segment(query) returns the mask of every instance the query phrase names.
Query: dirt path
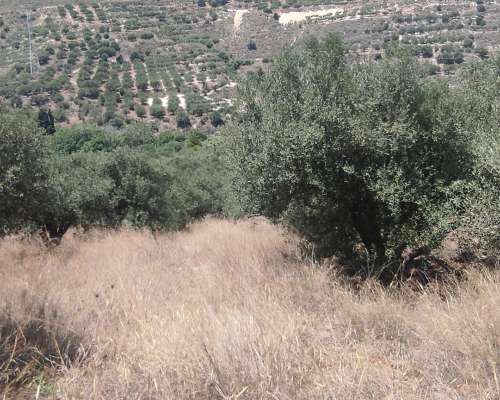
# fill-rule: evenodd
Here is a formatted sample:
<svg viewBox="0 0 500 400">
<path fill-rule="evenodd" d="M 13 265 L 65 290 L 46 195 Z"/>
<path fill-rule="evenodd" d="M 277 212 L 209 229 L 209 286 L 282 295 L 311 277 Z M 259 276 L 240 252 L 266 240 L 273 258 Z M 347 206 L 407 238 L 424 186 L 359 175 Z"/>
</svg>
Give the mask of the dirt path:
<svg viewBox="0 0 500 400">
<path fill-rule="evenodd" d="M 169 96 L 167 95 L 163 97 L 159 97 L 159 98 L 161 102 L 163 107 L 168 107 L 168 104 Z M 150 108 L 153 104 L 154 99 L 153 97 L 149 97 L 147 100 L 147 103 Z"/>
<path fill-rule="evenodd" d="M 77 86 L 77 82 L 78 76 L 80 69 L 81 68 L 76 68 L 78 69 L 74 70 L 70 79 L 70 81 L 71 85 L 75 88 L 76 91 Z"/>
<path fill-rule="evenodd" d="M 238 32 L 240 30 L 243 19 L 243 17 L 247 12 L 248 14 L 248 10 L 236 10 L 236 12 L 234 18 L 234 32 Z"/>
<path fill-rule="evenodd" d="M 178 93 L 177 95 L 179 102 L 180 107 L 186 110 L 186 99 L 184 94 L 182 93 Z"/>
<path fill-rule="evenodd" d="M 318 17 L 330 15 L 338 15 L 344 12 L 344 8 L 330 8 L 328 9 L 323 9 L 304 11 L 299 11 L 287 12 L 280 14 L 279 22 L 283 25 L 291 24 L 296 23 L 303 22 L 309 17 Z"/>
</svg>

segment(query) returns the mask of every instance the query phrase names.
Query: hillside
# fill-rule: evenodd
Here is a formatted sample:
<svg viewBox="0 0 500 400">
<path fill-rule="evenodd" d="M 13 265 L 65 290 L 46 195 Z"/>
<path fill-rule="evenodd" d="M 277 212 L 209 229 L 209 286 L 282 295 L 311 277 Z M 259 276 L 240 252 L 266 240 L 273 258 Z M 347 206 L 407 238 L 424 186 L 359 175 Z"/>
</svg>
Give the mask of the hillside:
<svg viewBox="0 0 500 400">
<path fill-rule="evenodd" d="M 370 281 L 354 289 L 335 275 L 329 265 L 320 266 L 297 259 L 296 239 L 261 219 L 235 222 L 211 219 L 193 225 L 183 233 L 155 235 L 138 232 L 95 232 L 86 238 L 70 237 L 49 253 L 36 243 L 10 239 L 0 242 L 0 367 L 0 392 L 8 398 L 35 398 L 81 399 L 297 399 L 498 399 L 500 308 L 499 272 L 471 273 L 465 281 L 446 287 L 428 287 L 422 291 L 384 289 Z M 5 381 L 12 371 L 17 380 L 6 386 Z M 23 391 L 17 392 L 17 384 L 25 384 Z M 41 353 L 31 351 L 34 344 Z"/>
<path fill-rule="evenodd" d="M 380 58 L 391 43 L 405 43 L 413 46 L 415 54 L 426 65 L 429 74 L 452 75 L 457 65 L 479 58 L 487 58 L 498 50 L 500 39 L 500 5 L 495 1 L 462 2 L 396 1 L 275 1 L 268 3 L 229 1 L 197 1 L 87 1 L 71 2 L 40 0 L 32 2 L 3 1 L 0 8 L 0 95 L 15 106 L 32 105 L 36 108 L 50 108 L 58 124 L 73 124 L 84 121 L 121 127 L 132 120 L 154 121 L 161 129 L 187 128 L 192 127 L 208 131 L 220 126 L 231 112 L 236 82 L 245 71 L 268 67 L 283 48 L 302 41 L 308 35 L 323 36 L 334 31 L 345 41 L 353 58 Z M 29 74 L 28 13 L 33 33 L 33 76 Z"/>
<path fill-rule="evenodd" d="M 294 0 L 273 1 L 179 0 L 110 1 L 0 0 L 0 399 L 20 399 L 365 400 L 500 400 L 500 75 L 499 32 L 500 6 L 497 1 L 458 2 Z"/>
</svg>

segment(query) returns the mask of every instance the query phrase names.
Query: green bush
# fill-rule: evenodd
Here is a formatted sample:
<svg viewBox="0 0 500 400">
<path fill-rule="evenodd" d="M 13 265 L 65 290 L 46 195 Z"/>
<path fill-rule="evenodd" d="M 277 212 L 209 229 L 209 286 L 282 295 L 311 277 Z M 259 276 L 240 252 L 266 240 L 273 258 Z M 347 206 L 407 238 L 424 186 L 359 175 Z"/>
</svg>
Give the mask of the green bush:
<svg viewBox="0 0 500 400">
<path fill-rule="evenodd" d="M 175 154 L 169 163 L 169 168 L 173 177 L 171 185 L 172 191 L 178 194 L 177 200 L 180 206 L 178 210 L 183 221 L 189 221 L 209 215 L 222 215 L 226 207 L 227 193 L 227 177 L 222 160 L 222 144 L 216 140 L 202 140 L 203 146 L 199 141 L 196 146 L 183 149 Z"/>
<path fill-rule="evenodd" d="M 151 32 L 142 32 L 140 36 L 141 38 L 141 39 L 145 40 L 149 40 L 153 38 L 154 36 L 155 35 Z"/>
<path fill-rule="evenodd" d="M 172 92 L 169 95 L 167 108 L 169 113 L 174 114 L 177 112 L 179 105 L 179 101 L 176 93 Z"/>
<path fill-rule="evenodd" d="M 210 111 L 211 106 L 208 100 L 198 94 L 194 92 L 188 92 L 186 96 L 186 100 L 187 108 L 189 114 L 200 117 L 204 114 Z"/>
<path fill-rule="evenodd" d="M 135 123 L 126 129 L 115 133 L 89 126 L 79 126 L 58 131 L 50 140 L 50 158 L 48 162 L 48 185 L 44 203 L 37 220 L 39 225 L 45 229 L 51 238 L 60 239 L 71 226 L 90 227 L 94 226 L 115 227 L 126 225 L 139 228 L 146 227 L 155 230 L 179 229 L 192 219 L 211 213 L 220 213 L 223 207 L 223 193 L 220 189 L 223 174 L 219 151 L 212 146 L 205 149 L 206 136 L 198 133 L 191 133 L 187 135 L 165 135 L 155 136 L 149 126 Z M 172 152 L 172 145 L 177 148 Z"/>
<path fill-rule="evenodd" d="M 138 104 L 134 106 L 136 114 L 139 118 L 144 118 L 146 114 L 146 110 L 144 106 L 142 104 Z"/>
<path fill-rule="evenodd" d="M 224 121 L 220 112 L 218 111 L 214 111 L 212 114 L 211 119 L 211 123 L 213 127 L 218 127 L 224 125 Z"/>
<path fill-rule="evenodd" d="M 179 108 L 176 113 L 176 119 L 177 127 L 181 129 L 183 129 L 187 128 L 191 126 L 191 123 L 187 114 L 182 108 Z"/>
<path fill-rule="evenodd" d="M 67 120 L 67 114 L 64 108 L 60 107 L 55 109 L 53 115 L 56 122 L 66 122 Z"/>
<path fill-rule="evenodd" d="M 33 118 L 23 112 L 3 109 L 0 105 L 0 236 L 10 232 L 14 232 L 33 225 L 36 217 L 44 205 L 47 178 L 45 167 L 46 152 L 43 133 Z"/>
<path fill-rule="evenodd" d="M 163 119 L 165 115 L 165 111 L 161 101 L 158 97 L 153 98 L 153 103 L 150 109 L 150 112 L 152 116 L 158 119 Z"/>
<path fill-rule="evenodd" d="M 487 49 L 483 47 L 482 47 L 475 49 L 475 53 L 482 59 L 484 59 L 488 58 L 488 55 L 489 53 Z"/>
<path fill-rule="evenodd" d="M 473 38 L 468 37 L 464 39 L 463 44 L 464 48 L 473 48 L 474 44 Z"/>
<path fill-rule="evenodd" d="M 467 243 L 478 250 L 485 251 L 487 255 L 492 253 L 498 258 L 500 254 L 500 184 L 500 57 L 496 59 L 474 63 L 468 66 L 459 75 L 459 87 L 464 101 L 459 113 L 462 129 L 474 139 L 472 149 L 475 156 L 474 175 L 476 179 L 472 182 L 468 182 L 464 189 L 468 194 L 465 205 L 463 205 L 464 217 L 463 229 L 469 232 L 474 241 Z"/>
<path fill-rule="evenodd" d="M 80 225 L 86 227 L 100 225 L 112 226 L 114 220 L 112 210 L 112 201 L 110 195 L 113 183 L 104 176 L 104 156 L 99 153 L 75 153 L 68 155 L 64 154 L 52 156 L 48 164 L 49 184 L 47 200 L 39 216 L 40 225 L 46 231 L 50 238 L 60 240 L 70 227 Z"/>
<path fill-rule="evenodd" d="M 233 186 L 244 212 L 261 214 L 286 223 L 304 235 L 315 247 L 316 254 L 322 256 L 335 255 L 354 264 L 356 270 L 366 273 L 376 272 L 388 280 L 397 272 L 404 250 L 436 246 L 446 234 L 459 225 L 458 207 L 461 200 L 459 186 L 474 181 L 473 170 L 475 159 L 472 149 L 473 137 L 459 124 L 462 107 L 460 97 L 443 81 L 422 81 L 420 70 L 410 56 L 397 51 L 389 51 L 386 59 L 378 63 L 350 65 L 346 62 L 344 46 L 333 36 L 322 42 L 312 39 L 308 41 L 303 52 L 288 51 L 276 61 L 271 72 L 250 75 L 240 87 L 238 95 L 242 111 L 228 130 L 228 171 L 232 173 Z M 364 246 L 366 257 L 360 262 L 354 249 L 361 242 Z"/>
<path fill-rule="evenodd" d="M 109 151 L 113 150 L 116 146 L 113 140 L 113 136 L 107 134 L 102 130 L 90 125 L 77 125 L 73 127 L 58 129 L 55 134 L 50 137 L 49 144 L 51 150 L 56 153 L 67 155 L 79 152 L 86 152 Z"/>
</svg>

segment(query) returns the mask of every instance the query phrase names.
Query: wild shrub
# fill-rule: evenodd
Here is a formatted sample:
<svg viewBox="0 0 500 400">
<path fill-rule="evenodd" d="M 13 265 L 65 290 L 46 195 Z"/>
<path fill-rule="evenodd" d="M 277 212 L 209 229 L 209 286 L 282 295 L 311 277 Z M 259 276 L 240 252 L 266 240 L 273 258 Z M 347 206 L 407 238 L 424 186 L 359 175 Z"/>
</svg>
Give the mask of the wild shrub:
<svg viewBox="0 0 500 400">
<path fill-rule="evenodd" d="M 448 232 L 460 225 L 467 185 L 477 181 L 473 170 L 477 159 L 473 151 L 475 139 L 464 126 L 462 110 L 468 107 L 462 96 L 442 81 L 423 81 L 419 66 L 405 52 L 395 51 L 379 63 L 352 65 L 347 63 L 343 45 L 337 38 L 331 37 L 322 42 L 312 39 L 307 42 L 304 51 L 287 51 L 277 60 L 269 73 L 257 73 L 249 76 L 239 89 L 239 108 L 241 112 L 227 131 L 229 170 L 233 175 L 233 185 L 245 212 L 261 214 L 286 223 L 298 231 L 315 245 L 316 254 L 320 256 L 335 255 L 355 264 L 355 270 L 384 275 L 384 279 L 389 279 L 398 271 L 403 254 L 408 249 L 427 249 L 435 247 Z M 357 261 L 359 253 L 354 250 L 358 242 L 363 244 L 364 257 Z M 483 128 L 475 131 L 477 141 L 485 141 Z M 493 130 L 498 134 L 498 124 Z"/>
</svg>

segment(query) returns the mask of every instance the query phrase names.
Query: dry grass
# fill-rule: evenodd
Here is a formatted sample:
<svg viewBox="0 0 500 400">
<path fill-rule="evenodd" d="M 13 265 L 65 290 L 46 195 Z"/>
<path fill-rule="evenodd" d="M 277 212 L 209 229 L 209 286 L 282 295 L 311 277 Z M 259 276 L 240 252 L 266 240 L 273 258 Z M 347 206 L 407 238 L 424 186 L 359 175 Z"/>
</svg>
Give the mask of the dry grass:
<svg viewBox="0 0 500 400">
<path fill-rule="evenodd" d="M 48 379 L 56 398 L 69 399 L 445 399 L 498 399 L 500 392 L 500 305 L 499 274 L 478 273 L 446 294 L 428 289 L 423 292 L 388 291 L 369 283 L 357 292 L 342 284 L 327 269 L 298 261 L 295 255 L 295 242 L 266 222 L 206 220 L 181 233 L 153 237 L 147 233 L 127 232 L 111 233 L 99 232 L 86 239 L 70 238 L 57 248 L 45 253 L 37 245 L 9 240 L 0 245 L 0 305 L 21 328 L 34 317 L 30 312 L 42 306 L 54 310 L 47 325 L 78 339 L 78 353 L 89 356 L 65 359 Z"/>
</svg>

